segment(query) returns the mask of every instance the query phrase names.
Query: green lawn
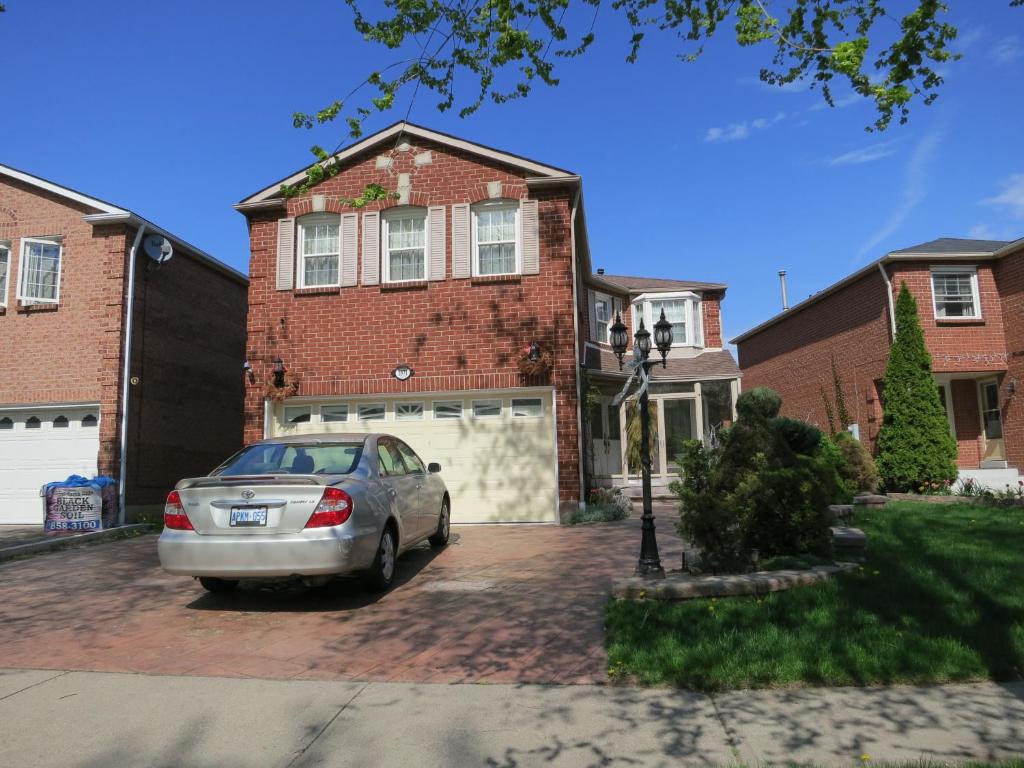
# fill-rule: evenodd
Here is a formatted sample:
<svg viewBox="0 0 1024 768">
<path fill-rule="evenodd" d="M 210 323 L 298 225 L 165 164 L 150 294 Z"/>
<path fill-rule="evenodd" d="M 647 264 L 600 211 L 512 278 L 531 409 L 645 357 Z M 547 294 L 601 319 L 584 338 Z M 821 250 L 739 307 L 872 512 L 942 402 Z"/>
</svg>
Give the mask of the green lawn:
<svg viewBox="0 0 1024 768">
<path fill-rule="evenodd" d="M 1019 678 L 1024 667 L 1024 510 L 902 502 L 859 516 L 855 524 L 868 533 L 868 555 L 862 569 L 821 584 L 762 597 L 664 602 L 610 601 L 607 616 L 609 668 L 613 678 L 654 685 L 671 685 L 704 690 L 775 686 L 922 683 Z"/>
</svg>

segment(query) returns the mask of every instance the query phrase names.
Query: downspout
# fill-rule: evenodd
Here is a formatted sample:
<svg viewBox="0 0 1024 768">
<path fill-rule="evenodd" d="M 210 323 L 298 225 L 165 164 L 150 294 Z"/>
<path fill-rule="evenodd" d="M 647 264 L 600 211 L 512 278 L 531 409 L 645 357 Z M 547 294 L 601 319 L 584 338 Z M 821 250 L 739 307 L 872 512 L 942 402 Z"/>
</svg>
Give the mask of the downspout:
<svg viewBox="0 0 1024 768">
<path fill-rule="evenodd" d="M 892 286 L 890 278 L 885 268 L 883 261 L 880 260 L 877 265 L 885 283 L 887 294 L 887 299 L 890 322 L 890 341 L 895 340 L 896 330 L 895 308 L 892 290 Z"/>
<path fill-rule="evenodd" d="M 127 457 L 127 434 L 129 406 L 130 374 L 132 347 L 136 256 L 139 245 L 146 229 L 146 224 L 140 224 L 129 254 L 128 265 L 128 283 L 123 352 L 121 404 L 119 468 L 118 484 L 119 490 L 119 525 L 124 525 L 126 521 L 126 479 Z"/>
<path fill-rule="evenodd" d="M 582 498 L 585 489 L 584 468 L 582 403 L 582 364 L 579 358 L 578 297 L 577 275 L 578 267 L 576 248 L 576 233 L 577 219 L 583 184 L 579 181 L 573 201 L 571 212 L 570 242 L 571 254 L 572 280 L 573 324 L 573 343 L 577 401 L 576 408 L 578 455 L 578 469 L 580 493 Z M 561 509 L 558 516 L 561 517 Z"/>
</svg>

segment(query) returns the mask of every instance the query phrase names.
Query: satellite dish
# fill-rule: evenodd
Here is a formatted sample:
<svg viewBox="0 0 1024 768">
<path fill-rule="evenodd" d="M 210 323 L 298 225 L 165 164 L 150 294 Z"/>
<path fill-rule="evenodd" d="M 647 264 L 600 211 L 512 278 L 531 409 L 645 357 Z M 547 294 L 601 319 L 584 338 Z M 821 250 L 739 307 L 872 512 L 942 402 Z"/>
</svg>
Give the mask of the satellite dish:
<svg viewBox="0 0 1024 768">
<path fill-rule="evenodd" d="M 151 234 L 144 237 L 143 246 L 145 252 L 148 257 L 157 263 L 161 264 L 171 259 L 173 255 L 173 247 L 171 242 L 166 238 L 158 234 Z"/>
</svg>

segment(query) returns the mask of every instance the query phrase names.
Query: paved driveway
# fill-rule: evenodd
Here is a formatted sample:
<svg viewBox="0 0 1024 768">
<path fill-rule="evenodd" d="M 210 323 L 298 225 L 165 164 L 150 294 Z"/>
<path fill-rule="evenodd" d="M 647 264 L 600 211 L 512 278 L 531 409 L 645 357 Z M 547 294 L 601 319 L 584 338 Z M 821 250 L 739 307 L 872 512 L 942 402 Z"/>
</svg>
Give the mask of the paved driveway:
<svg viewBox="0 0 1024 768">
<path fill-rule="evenodd" d="M 190 578 L 166 575 L 158 567 L 155 535 L 58 553 L 0 565 L 0 664 L 5 667 L 40 668 L 272 678 L 453 682 L 460 681 L 587 683 L 605 681 L 604 608 L 611 577 L 631 573 L 639 545 L 639 519 L 570 529 L 551 526 L 463 526 L 453 528 L 453 542 L 439 553 L 423 545 L 400 559 L 394 590 L 382 596 L 369 594 L 355 580 L 338 580 L 323 588 L 249 588 L 227 595 L 209 595 Z M 677 567 L 682 546 L 669 519 L 662 517 L 659 540 L 666 567 Z"/>
</svg>

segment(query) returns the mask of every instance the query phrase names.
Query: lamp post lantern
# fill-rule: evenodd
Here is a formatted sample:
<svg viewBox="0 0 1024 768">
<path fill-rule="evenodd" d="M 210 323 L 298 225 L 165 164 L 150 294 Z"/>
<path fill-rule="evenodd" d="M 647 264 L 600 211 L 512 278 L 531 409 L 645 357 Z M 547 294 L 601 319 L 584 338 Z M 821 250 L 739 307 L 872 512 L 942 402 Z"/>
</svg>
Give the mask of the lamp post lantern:
<svg viewBox="0 0 1024 768">
<path fill-rule="evenodd" d="M 661 564 L 657 545 L 652 504 L 650 440 L 650 421 L 648 387 L 642 385 L 638 403 L 641 427 L 641 466 L 643 503 L 641 548 L 636 571 L 638 575 L 654 578 L 664 577 L 664 570 Z M 648 380 L 651 367 L 656 364 L 649 359 L 652 346 L 652 334 L 646 329 L 642 317 L 634 337 L 639 366 L 643 368 L 644 380 Z M 671 323 L 667 320 L 663 309 L 654 327 L 653 340 L 664 368 L 673 339 Z M 610 329 L 610 342 L 621 369 L 628 342 L 628 332 L 619 314 Z"/>
</svg>

